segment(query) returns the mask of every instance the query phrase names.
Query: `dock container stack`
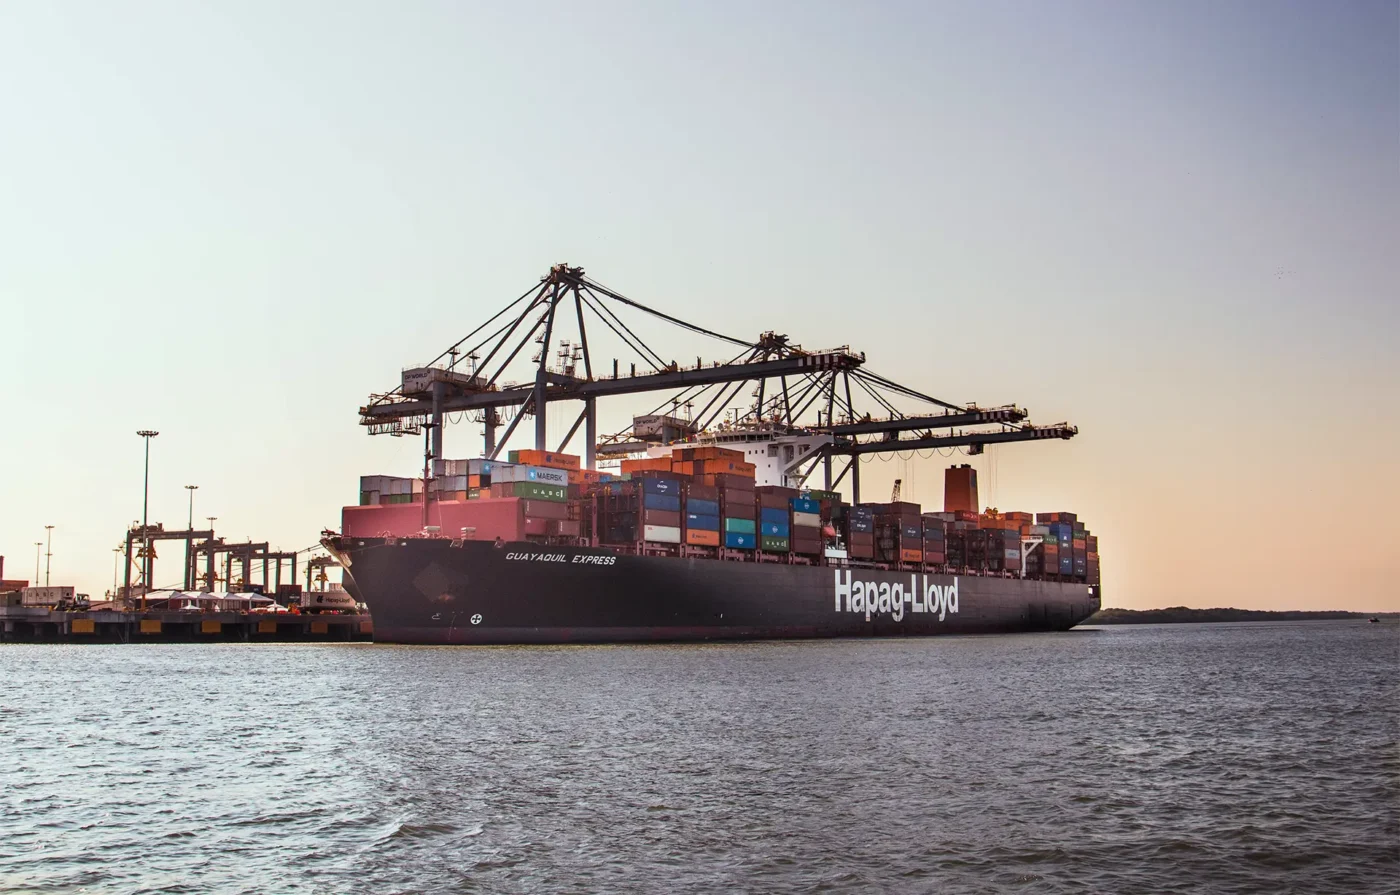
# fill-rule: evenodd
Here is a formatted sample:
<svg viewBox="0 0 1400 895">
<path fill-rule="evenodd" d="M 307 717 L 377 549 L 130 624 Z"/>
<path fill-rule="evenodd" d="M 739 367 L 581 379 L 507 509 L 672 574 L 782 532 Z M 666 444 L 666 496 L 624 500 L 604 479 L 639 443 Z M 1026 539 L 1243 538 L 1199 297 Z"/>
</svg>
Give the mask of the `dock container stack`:
<svg viewBox="0 0 1400 895">
<path fill-rule="evenodd" d="M 936 566 L 943 566 L 946 562 L 946 545 L 945 522 L 940 514 L 925 514 L 921 517 L 923 541 L 923 561 L 925 565 Z"/>
<path fill-rule="evenodd" d="M 754 550 L 756 545 L 757 517 L 754 478 L 735 473 L 721 474 L 701 474 L 701 484 L 713 484 L 718 493 L 721 522 L 720 538 L 723 548 L 735 550 Z"/>
<path fill-rule="evenodd" d="M 684 486 L 684 543 L 691 546 L 718 548 L 721 544 L 721 520 L 718 488 L 713 485 L 708 485 L 692 480 Z"/>
<path fill-rule="evenodd" d="M 875 522 L 873 510 L 867 506 L 855 506 L 848 508 L 845 514 L 845 530 L 846 542 L 850 558 L 856 560 L 875 560 Z"/>
<path fill-rule="evenodd" d="M 791 514 L 788 508 L 776 506 L 781 500 L 781 495 L 757 494 L 760 534 L 760 548 L 763 552 L 773 554 L 788 554 L 791 550 Z"/>
<path fill-rule="evenodd" d="M 640 488 L 642 502 L 642 541 L 657 544 L 677 545 L 681 543 L 681 479 L 670 474 L 648 473 L 636 481 Z"/>
</svg>

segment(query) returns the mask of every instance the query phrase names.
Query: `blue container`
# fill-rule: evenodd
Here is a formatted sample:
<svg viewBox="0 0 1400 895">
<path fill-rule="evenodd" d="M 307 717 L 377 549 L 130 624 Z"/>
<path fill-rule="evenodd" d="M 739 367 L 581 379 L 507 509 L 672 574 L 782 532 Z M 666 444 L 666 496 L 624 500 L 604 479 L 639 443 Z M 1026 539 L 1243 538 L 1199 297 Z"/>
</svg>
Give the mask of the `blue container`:
<svg viewBox="0 0 1400 895">
<path fill-rule="evenodd" d="M 693 498 L 687 498 L 687 512 L 707 516 L 718 516 L 720 512 L 718 501 Z"/>
<path fill-rule="evenodd" d="M 853 518 L 850 524 L 850 528 L 853 533 L 873 533 L 873 523 L 869 520 L 862 520 L 858 518 Z"/>
<path fill-rule="evenodd" d="M 649 478 L 641 478 L 643 492 L 647 494 L 661 494 L 674 496 L 679 498 L 681 482 L 677 479 Z"/>
<path fill-rule="evenodd" d="M 1068 556 L 1062 556 L 1059 560 L 1059 565 L 1061 574 L 1068 574 L 1073 572 L 1073 558 Z"/>
<path fill-rule="evenodd" d="M 680 497 L 678 493 L 673 494 L 649 492 L 644 494 L 644 508 L 649 509 L 676 512 L 680 512 Z"/>
<path fill-rule="evenodd" d="M 792 498 L 790 501 L 790 506 L 795 512 L 814 513 L 820 513 L 820 503 L 815 500 L 804 498 Z"/>
<path fill-rule="evenodd" d="M 725 547 L 732 549 L 754 549 L 756 538 L 755 534 L 750 533 L 730 532 L 726 532 L 724 541 Z"/>
<path fill-rule="evenodd" d="M 785 509 L 775 508 L 760 508 L 760 522 L 788 524 L 790 520 L 789 511 Z"/>
<path fill-rule="evenodd" d="M 760 533 L 765 536 L 780 537 L 790 537 L 790 528 L 787 522 L 780 523 L 763 521 L 760 526 Z"/>
<path fill-rule="evenodd" d="M 902 526 L 901 529 L 903 537 L 908 540 L 922 540 L 922 532 L 920 526 Z"/>
<path fill-rule="evenodd" d="M 688 512 L 686 517 L 687 527 L 691 529 L 715 531 L 718 531 L 720 527 L 720 520 L 717 514 L 712 515 L 708 514 L 697 514 L 692 512 Z"/>
</svg>

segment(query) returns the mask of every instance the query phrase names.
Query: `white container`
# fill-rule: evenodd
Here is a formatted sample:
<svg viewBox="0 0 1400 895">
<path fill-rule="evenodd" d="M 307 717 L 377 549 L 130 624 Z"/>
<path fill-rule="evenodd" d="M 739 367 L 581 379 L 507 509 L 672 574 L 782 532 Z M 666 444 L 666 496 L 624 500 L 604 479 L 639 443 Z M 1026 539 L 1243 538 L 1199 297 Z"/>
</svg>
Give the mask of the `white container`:
<svg viewBox="0 0 1400 895">
<path fill-rule="evenodd" d="M 651 542 L 670 543 L 679 544 L 681 540 L 681 529 L 676 526 L 643 525 L 643 540 Z"/>
<path fill-rule="evenodd" d="M 466 473 L 470 475 L 490 475 L 496 466 L 503 465 L 487 459 L 471 459 L 466 461 Z"/>
<path fill-rule="evenodd" d="M 820 515 L 815 513 L 792 512 L 792 526 L 799 527 L 820 528 L 822 523 Z"/>
<path fill-rule="evenodd" d="M 38 586 L 24 588 L 21 594 L 21 604 L 27 606 L 53 606 L 64 600 L 72 602 L 75 597 L 75 588 L 71 586 Z"/>
</svg>

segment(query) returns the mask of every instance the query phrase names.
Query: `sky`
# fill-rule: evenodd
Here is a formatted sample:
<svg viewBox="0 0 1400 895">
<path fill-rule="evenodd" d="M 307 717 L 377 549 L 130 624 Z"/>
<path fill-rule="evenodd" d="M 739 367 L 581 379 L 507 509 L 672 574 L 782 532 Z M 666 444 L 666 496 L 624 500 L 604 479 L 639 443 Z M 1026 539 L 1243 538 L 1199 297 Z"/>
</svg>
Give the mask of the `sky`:
<svg viewBox="0 0 1400 895">
<path fill-rule="evenodd" d="M 34 576 L 35 543 L 52 529 L 51 580 L 97 595 L 112 585 L 115 546 L 142 508 L 142 428 L 151 428 L 150 518 L 174 529 L 187 520 L 189 491 L 222 536 L 300 550 L 337 522 L 363 474 L 411 475 L 422 466 L 420 441 L 366 435 L 355 410 L 486 319 L 561 261 L 660 309 L 745 337 L 775 329 L 810 347 L 850 344 L 880 373 L 950 401 L 1022 405 L 1036 421 L 1078 424 L 1073 441 L 1000 446 L 979 457 L 875 458 L 862 468 L 863 498 L 883 497 L 895 477 L 924 505 L 940 504 L 942 466 L 969 461 L 980 469 L 983 503 L 1005 510 L 1074 510 L 1100 538 L 1105 605 L 1400 610 L 1394 552 L 1383 527 L 1400 503 L 1400 351 L 1400 6 L 1392 2 L 583 3 L 19 2 L 0 5 L 0 376 L 8 409 L 0 451 L 0 548 L 7 578 Z M 465 422 L 446 431 L 448 457 L 476 456 L 480 429 Z M 179 547 L 161 547 L 157 584 L 177 582 Z M 622 401 L 601 408 L 603 430 L 621 428 L 635 407 Z"/>
</svg>

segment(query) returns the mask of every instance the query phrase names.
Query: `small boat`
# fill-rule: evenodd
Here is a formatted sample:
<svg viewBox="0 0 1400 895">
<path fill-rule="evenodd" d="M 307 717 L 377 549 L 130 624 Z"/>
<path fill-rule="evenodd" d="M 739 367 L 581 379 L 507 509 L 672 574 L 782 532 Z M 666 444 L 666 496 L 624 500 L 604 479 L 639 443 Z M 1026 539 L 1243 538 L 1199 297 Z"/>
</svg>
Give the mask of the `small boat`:
<svg viewBox="0 0 1400 895">
<path fill-rule="evenodd" d="M 1372 617 L 1369 619 L 1369 623 L 1374 624 L 1379 624 L 1381 620 L 1377 617 Z"/>
</svg>

